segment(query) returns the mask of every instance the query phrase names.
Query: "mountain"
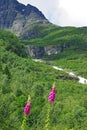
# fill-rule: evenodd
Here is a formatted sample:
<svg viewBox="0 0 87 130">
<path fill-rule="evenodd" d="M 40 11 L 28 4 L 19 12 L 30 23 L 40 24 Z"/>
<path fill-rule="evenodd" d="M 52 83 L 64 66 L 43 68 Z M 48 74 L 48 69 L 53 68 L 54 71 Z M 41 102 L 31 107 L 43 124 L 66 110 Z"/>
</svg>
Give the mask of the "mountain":
<svg viewBox="0 0 87 130">
<path fill-rule="evenodd" d="M 49 23 L 48 21 L 42 13 L 42 12 L 39 11 L 36 7 L 32 6 L 29 4 L 26 6 L 20 3 L 16 0 L 0 0 L 0 29 L 5 29 L 6 31 L 6 29 L 11 31 L 13 32 L 20 37 L 23 38 L 23 35 L 26 36 L 24 38 L 28 37 L 26 38 L 30 39 L 28 38 L 33 38 L 38 34 L 34 33 L 34 30 L 33 32 L 34 28 L 38 28 L 38 24 L 42 24 L 43 25 Z M 26 32 L 26 35 L 24 35 L 25 34 Z"/>
<path fill-rule="evenodd" d="M 26 5 L 21 4 L 15 0 L 0 0 L 0 61 L 0 130 L 44 130 L 48 129 L 53 130 L 87 130 L 87 85 L 85 81 L 83 85 L 78 80 L 78 78 L 85 77 L 81 80 L 87 79 L 87 27 L 78 28 L 74 27 L 62 27 L 56 26 L 48 22 L 48 21 L 40 11 L 36 8 L 30 5 L 24 6 Z M 53 84 L 54 81 L 56 85 L 56 95 L 54 103 L 48 103 L 48 97 L 50 92 Z M 31 108 L 30 115 L 25 117 L 23 110 L 27 100 L 29 94 L 31 98 Z M 38 60 L 36 58 L 40 58 L 39 61 L 44 62 L 34 62 Z M 30 52 L 30 56 L 26 54 L 26 49 L 29 55 Z M 74 78 L 73 75 L 78 75 Z M 34 61 L 32 57 L 35 59 Z M 14 32 L 15 34 L 11 33 Z M 18 35 L 19 37 L 15 36 Z"/>
</svg>

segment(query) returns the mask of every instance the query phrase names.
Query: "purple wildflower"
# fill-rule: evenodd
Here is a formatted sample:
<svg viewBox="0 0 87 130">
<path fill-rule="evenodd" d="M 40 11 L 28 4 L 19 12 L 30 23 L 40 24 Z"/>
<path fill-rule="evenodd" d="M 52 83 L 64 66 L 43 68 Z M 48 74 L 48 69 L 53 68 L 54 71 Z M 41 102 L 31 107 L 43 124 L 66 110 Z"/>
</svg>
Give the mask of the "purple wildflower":
<svg viewBox="0 0 87 130">
<path fill-rule="evenodd" d="M 48 102 L 54 102 L 55 100 L 56 91 L 55 86 L 53 86 L 48 98 Z"/>
<path fill-rule="evenodd" d="M 31 105 L 29 101 L 24 108 L 24 112 L 27 116 L 28 114 L 29 116 L 30 112 Z"/>
</svg>

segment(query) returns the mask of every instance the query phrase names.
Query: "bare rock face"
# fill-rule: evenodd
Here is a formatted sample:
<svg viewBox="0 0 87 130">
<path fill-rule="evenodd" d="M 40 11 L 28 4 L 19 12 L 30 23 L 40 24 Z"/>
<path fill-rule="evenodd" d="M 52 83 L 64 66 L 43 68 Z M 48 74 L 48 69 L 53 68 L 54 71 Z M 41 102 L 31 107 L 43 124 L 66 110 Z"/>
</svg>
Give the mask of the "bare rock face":
<svg viewBox="0 0 87 130">
<path fill-rule="evenodd" d="M 63 47 L 61 46 L 48 46 L 44 47 L 44 48 L 46 56 L 47 55 L 57 54 L 63 51 Z"/>
<path fill-rule="evenodd" d="M 43 57 L 45 52 L 44 51 L 44 47 L 29 46 L 28 45 L 26 46 L 25 46 L 27 54 L 28 54 L 28 56 L 36 58 L 39 58 Z"/>
<path fill-rule="evenodd" d="M 29 30 L 29 26 L 31 26 L 31 24 L 42 22 L 40 23 L 46 23 L 48 22 L 46 18 L 44 16 L 37 8 L 30 5 L 29 4 L 26 6 L 20 3 L 16 0 L 0 0 L 0 29 L 5 29 L 10 30 L 16 34 L 21 37 L 25 33 L 28 28 Z M 33 26 L 32 27 L 33 29 Z"/>
<path fill-rule="evenodd" d="M 17 12 L 15 10 L 16 1 L 14 0 L 11 2 L 11 0 L 0 0 L 0 29 L 6 29 L 11 27 L 14 20 L 17 14 Z"/>
<path fill-rule="evenodd" d="M 27 54 L 32 57 L 37 58 L 41 58 L 45 55 L 59 54 L 60 53 L 63 51 L 63 46 L 45 46 L 41 47 L 31 46 L 26 45 L 28 46 L 25 46 Z"/>
</svg>

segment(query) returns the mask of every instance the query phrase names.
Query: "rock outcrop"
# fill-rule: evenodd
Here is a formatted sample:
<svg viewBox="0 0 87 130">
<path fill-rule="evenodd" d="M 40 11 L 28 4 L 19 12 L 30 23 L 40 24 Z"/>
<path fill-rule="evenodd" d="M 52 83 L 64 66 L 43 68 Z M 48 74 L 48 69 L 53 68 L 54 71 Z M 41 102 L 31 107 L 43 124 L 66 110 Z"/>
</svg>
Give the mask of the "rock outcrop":
<svg viewBox="0 0 87 130">
<path fill-rule="evenodd" d="M 37 58 L 41 58 L 45 55 L 48 55 L 57 54 L 63 51 L 63 47 L 61 46 L 41 46 L 43 47 L 30 46 L 26 45 L 28 46 L 25 46 L 27 54 L 32 57 Z"/>
<path fill-rule="evenodd" d="M 22 38 L 23 36 L 24 33 L 25 35 L 25 31 L 26 33 L 28 28 L 29 33 L 27 33 L 27 35 L 31 35 L 31 36 L 27 36 L 27 37 L 31 38 L 29 37 L 33 38 L 31 37 L 33 36 L 34 39 L 34 34 L 32 35 L 33 31 L 32 32 L 33 28 L 35 28 L 36 25 L 34 26 L 34 22 L 35 24 L 40 22 L 40 23 L 44 24 L 48 23 L 48 21 L 42 13 L 43 12 L 41 12 L 35 7 L 28 4 L 27 6 L 24 5 L 20 3 L 16 0 L 0 0 L 0 29 L 5 29 L 9 30 L 13 32 L 17 35 Z M 32 28 L 31 30 L 31 26 L 32 24 Z M 26 37 L 26 35 L 24 36 Z"/>
</svg>

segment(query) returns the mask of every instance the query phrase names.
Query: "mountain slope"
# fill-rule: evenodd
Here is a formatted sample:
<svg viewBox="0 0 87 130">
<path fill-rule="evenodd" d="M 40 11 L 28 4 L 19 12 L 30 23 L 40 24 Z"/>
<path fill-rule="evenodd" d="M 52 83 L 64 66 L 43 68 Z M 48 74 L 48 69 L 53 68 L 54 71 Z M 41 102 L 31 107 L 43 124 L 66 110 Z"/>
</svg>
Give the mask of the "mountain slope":
<svg viewBox="0 0 87 130">
<path fill-rule="evenodd" d="M 32 31 L 34 27 L 35 29 L 36 24 L 40 24 L 38 23 L 44 24 L 48 23 L 48 22 L 44 15 L 36 8 L 28 4 L 27 6 L 24 5 L 20 3 L 16 0 L 1 0 L 0 3 L 0 29 L 7 29 L 13 32 L 19 36 L 22 36 L 25 31 L 26 33 L 27 27 L 29 32 L 29 29 L 31 33 L 33 33 Z M 34 37 L 34 34 L 31 34 L 31 37 Z M 35 24 L 35 26 L 32 26 L 32 24 Z M 30 30 L 29 28 L 30 25 Z"/>
<path fill-rule="evenodd" d="M 28 95 L 32 96 L 31 97 L 31 112 L 29 116 L 27 116 L 26 129 L 24 130 L 44 130 L 47 125 L 46 123 L 46 119 L 50 121 L 48 123 L 49 125 L 49 129 L 56 130 L 68 130 L 72 129 L 77 130 L 87 130 L 87 85 L 80 84 L 77 82 L 77 78 L 70 77 L 69 75 L 61 71 L 57 71 L 53 69 L 50 65 L 51 64 L 64 67 L 68 69 L 68 68 L 72 70 L 75 69 L 79 74 L 87 76 L 87 28 L 63 28 L 48 24 L 38 24 L 38 28 L 34 28 L 35 33 L 38 32 L 38 37 L 31 40 L 20 40 L 14 35 L 8 31 L 0 31 L 0 118 L 0 130 L 20 130 L 22 123 L 24 115 L 23 110 L 27 100 Z M 63 46 L 64 50 L 60 53 L 56 55 L 45 55 L 43 58 L 47 60 L 46 63 L 35 63 L 32 59 L 27 57 L 24 46 L 26 45 L 43 46 L 54 45 Z M 54 104 L 51 104 L 47 101 L 49 93 L 51 89 L 53 82 L 57 83 L 56 84 L 56 99 Z M 49 116 L 48 113 L 50 109 Z M 26 37 L 26 32 L 25 35 Z"/>
<path fill-rule="evenodd" d="M 40 26 L 39 29 L 40 35 L 38 37 L 31 40 L 23 40 L 22 42 L 28 49 L 32 44 L 32 46 L 40 48 L 48 47 L 50 48 L 49 51 L 50 52 L 48 56 L 47 53 L 43 53 L 43 57 L 41 54 L 41 58 L 42 58 L 48 61 L 55 63 L 56 66 L 58 66 L 62 67 L 66 69 L 70 69 L 70 71 L 74 71 L 79 75 L 83 76 L 83 77 L 87 78 L 87 45 L 87 27 L 75 28 L 77 27 L 60 27 L 52 26 L 48 25 L 50 26 L 44 27 Z M 58 51 L 60 52 L 55 55 L 56 49 L 53 55 L 53 48 L 59 48 L 57 47 L 62 48 L 62 51 Z M 39 53 L 37 48 L 36 51 L 35 50 L 32 52 L 35 52 L 34 54 L 40 54 L 40 50 Z M 40 59 L 40 56 L 36 56 L 37 58 L 39 57 Z"/>
<path fill-rule="evenodd" d="M 26 103 L 28 95 L 32 96 L 31 97 L 31 111 L 29 116 L 27 116 L 26 129 L 26 130 L 30 129 L 31 130 L 44 130 L 46 126 L 46 119 L 48 119 L 50 124 L 49 127 L 53 130 L 73 129 L 86 130 L 87 126 L 87 110 L 86 112 L 87 106 L 87 85 L 77 84 L 77 79 L 69 77 L 68 75 L 63 72 L 57 71 L 53 69 L 48 65 L 44 63 L 36 63 L 30 59 L 21 58 L 13 53 L 7 51 L 2 48 L 0 48 L 0 99 L 0 127 L 2 130 L 6 129 L 7 130 L 13 129 L 11 130 L 19 130 L 22 124 L 23 119 L 24 115 L 23 113 L 23 109 Z M 56 99 L 54 105 L 53 104 L 49 104 L 49 102 L 47 101 L 49 93 L 51 89 L 53 82 L 56 82 Z M 49 120 L 48 117 L 48 111 L 50 107 Z"/>
</svg>

